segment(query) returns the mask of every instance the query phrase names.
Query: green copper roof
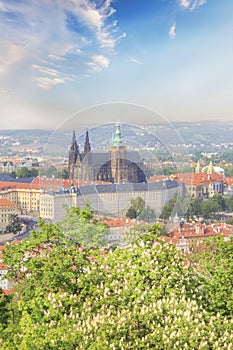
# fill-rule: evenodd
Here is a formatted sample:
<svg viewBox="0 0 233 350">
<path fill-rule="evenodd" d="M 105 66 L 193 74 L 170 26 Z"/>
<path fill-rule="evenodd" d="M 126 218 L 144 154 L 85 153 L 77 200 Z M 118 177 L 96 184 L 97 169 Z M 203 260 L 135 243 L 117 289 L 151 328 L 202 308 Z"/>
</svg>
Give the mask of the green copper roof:
<svg viewBox="0 0 233 350">
<path fill-rule="evenodd" d="M 117 130 L 116 128 L 115 134 L 113 134 L 111 142 L 111 146 L 124 146 L 125 144 L 123 140 L 122 139 L 121 134 L 120 127 L 121 126 L 117 125 Z"/>
</svg>

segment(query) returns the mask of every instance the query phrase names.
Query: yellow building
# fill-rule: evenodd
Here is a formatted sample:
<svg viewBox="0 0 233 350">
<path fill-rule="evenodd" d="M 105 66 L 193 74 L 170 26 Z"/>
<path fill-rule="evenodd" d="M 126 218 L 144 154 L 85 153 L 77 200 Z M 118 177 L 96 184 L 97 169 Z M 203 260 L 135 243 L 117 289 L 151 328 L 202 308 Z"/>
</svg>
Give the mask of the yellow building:
<svg viewBox="0 0 233 350">
<path fill-rule="evenodd" d="M 14 203 L 6 198 L 0 198 L 0 229 L 3 230 L 4 230 L 9 223 L 10 216 L 15 214 L 19 214 L 20 213 L 15 203 Z"/>
<path fill-rule="evenodd" d="M 40 189 L 35 186 L 33 187 L 31 184 L 25 183 L 0 182 L 0 197 L 5 198 L 13 202 L 19 209 L 21 213 L 25 215 L 29 215 L 38 216 L 39 212 L 40 193 Z"/>
</svg>

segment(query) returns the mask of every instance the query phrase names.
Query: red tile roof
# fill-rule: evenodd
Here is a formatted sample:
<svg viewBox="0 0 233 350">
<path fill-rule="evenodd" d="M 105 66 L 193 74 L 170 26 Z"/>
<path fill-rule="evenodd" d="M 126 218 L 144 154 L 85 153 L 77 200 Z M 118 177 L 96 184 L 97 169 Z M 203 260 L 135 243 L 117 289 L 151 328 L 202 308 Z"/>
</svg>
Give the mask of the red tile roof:
<svg viewBox="0 0 233 350">
<path fill-rule="evenodd" d="M 6 198 L 0 198 L 0 207 L 9 207 L 13 208 L 12 207 L 16 208 L 16 204 Z"/>
<path fill-rule="evenodd" d="M 99 181 L 92 182 L 94 181 L 74 180 L 70 181 L 69 179 L 51 178 L 46 178 L 37 176 L 32 182 L 33 183 L 26 183 L 10 182 L 0 181 L 0 190 L 15 189 L 41 190 L 40 189 L 57 191 L 61 188 L 69 188 L 73 185 L 74 186 L 81 186 L 93 184 L 103 184 L 103 182 Z M 109 182 L 104 183 L 109 185 Z"/>
<path fill-rule="evenodd" d="M 3 293 L 6 295 L 8 295 L 14 292 L 14 289 L 3 289 Z"/>
<path fill-rule="evenodd" d="M 225 178 L 224 183 L 228 186 L 232 186 L 233 184 L 233 177 L 227 177 L 229 178 Z"/>
<path fill-rule="evenodd" d="M 191 224 L 185 223 L 181 229 L 176 229 L 174 230 L 170 233 L 173 238 L 199 238 L 204 237 L 215 236 L 221 234 L 222 234 L 226 237 L 228 237 L 232 234 L 233 230 L 233 225 L 221 224 L 206 225 L 199 223 L 189 223 Z"/>
<path fill-rule="evenodd" d="M 102 222 L 105 224 L 110 227 L 126 227 L 124 226 L 128 227 L 132 225 L 133 224 L 135 224 L 135 220 L 127 218 L 122 218 L 120 219 L 109 220 Z"/>
<path fill-rule="evenodd" d="M 168 179 L 176 181 L 185 183 L 186 185 L 199 186 L 208 184 L 212 184 L 216 182 L 220 182 L 224 180 L 224 176 L 225 175 L 216 173 L 212 174 L 202 173 L 195 173 L 189 172 L 191 173 L 177 173 L 173 175 L 173 174 L 169 176 L 161 175 L 157 176 L 157 175 L 154 176 L 149 179 L 149 182 L 154 182 Z"/>
</svg>

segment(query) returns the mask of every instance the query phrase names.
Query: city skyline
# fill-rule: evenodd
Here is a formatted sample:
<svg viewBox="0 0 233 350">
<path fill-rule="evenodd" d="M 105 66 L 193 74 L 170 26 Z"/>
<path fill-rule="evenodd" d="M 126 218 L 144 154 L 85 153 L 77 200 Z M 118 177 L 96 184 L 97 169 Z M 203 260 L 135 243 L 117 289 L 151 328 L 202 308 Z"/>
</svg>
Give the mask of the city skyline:
<svg viewBox="0 0 233 350">
<path fill-rule="evenodd" d="M 94 105 L 122 103 L 137 104 L 156 111 L 166 117 L 168 121 L 231 120 L 233 103 L 231 98 L 233 76 L 232 61 L 233 52 L 231 35 L 233 27 L 232 15 L 233 3 L 229 0 L 218 1 L 214 0 L 148 0 L 144 1 L 122 0 L 101 0 L 95 1 L 85 0 L 47 1 L 9 0 L 0 0 L 1 36 L 0 83 L 1 129 L 32 128 L 57 128 L 69 116 Z"/>
</svg>

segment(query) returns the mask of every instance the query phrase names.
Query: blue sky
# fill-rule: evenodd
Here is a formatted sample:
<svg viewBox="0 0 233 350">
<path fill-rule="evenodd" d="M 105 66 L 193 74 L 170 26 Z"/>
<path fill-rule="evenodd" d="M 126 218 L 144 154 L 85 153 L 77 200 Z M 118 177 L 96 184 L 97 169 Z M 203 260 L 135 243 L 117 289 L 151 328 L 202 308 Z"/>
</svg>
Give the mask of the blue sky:
<svg viewBox="0 0 233 350">
<path fill-rule="evenodd" d="M 233 38 L 233 0 L 227 0 L 81 0 L 0 0 L 0 84 L 1 128 L 55 128 L 67 117 L 80 110 L 96 104 L 115 102 L 133 103 L 145 106 L 157 111 L 171 121 L 219 119 L 228 120 L 233 118 Z"/>
</svg>

